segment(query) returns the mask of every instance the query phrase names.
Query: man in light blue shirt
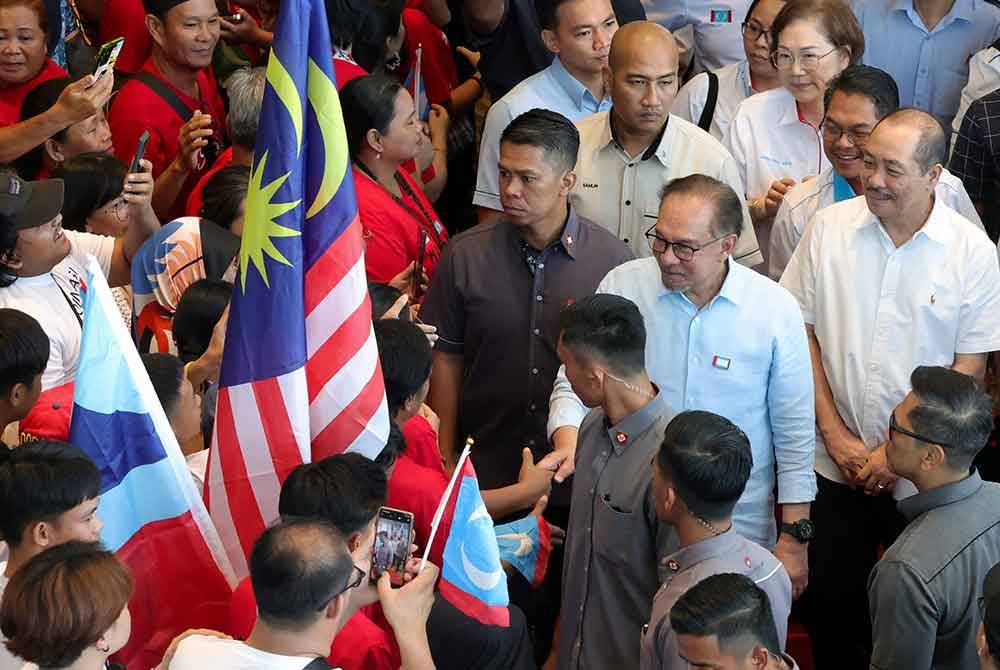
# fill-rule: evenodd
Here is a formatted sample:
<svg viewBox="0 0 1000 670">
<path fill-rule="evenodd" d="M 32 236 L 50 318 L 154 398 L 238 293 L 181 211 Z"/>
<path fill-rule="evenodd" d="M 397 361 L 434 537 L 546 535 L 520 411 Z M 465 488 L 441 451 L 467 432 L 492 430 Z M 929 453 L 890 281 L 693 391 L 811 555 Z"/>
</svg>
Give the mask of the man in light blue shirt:
<svg viewBox="0 0 1000 670">
<path fill-rule="evenodd" d="M 647 369 L 669 405 L 679 410 L 702 409 L 729 418 L 749 436 L 753 452 L 753 471 L 733 514 L 736 532 L 774 551 L 790 575 L 796 597 L 807 583 L 806 545 L 812 534 L 808 508 L 817 491 L 814 469 L 815 427 L 813 380 L 809 350 L 801 314 L 792 295 L 771 280 L 730 260 L 742 225 L 741 200 L 728 185 L 698 173 L 670 182 L 664 189 L 656 224 L 647 231 L 654 257 L 629 262 L 608 272 L 597 292 L 622 295 L 636 303 L 644 317 L 649 335 L 646 347 Z M 539 465 L 557 470 L 557 481 L 572 474 L 577 428 L 586 411 L 573 393 L 561 369 L 552 395 L 548 426 L 555 448 Z M 775 470 L 777 474 L 778 503 L 782 504 L 782 533 L 775 546 L 774 502 Z"/>
<path fill-rule="evenodd" d="M 852 5 L 867 40 L 862 63 L 883 69 L 892 75 L 899 87 L 901 106 L 915 107 L 931 114 L 945 127 L 949 127 L 958 109 L 962 90 L 968 80 L 970 58 L 1000 37 L 1000 9 L 985 0 L 853 0 Z"/>
<path fill-rule="evenodd" d="M 500 136 L 509 123 L 524 112 L 539 108 L 557 112 L 574 122 L 599 111 L 610 109 L 611 99 L 605 88 L 602 69 L 606 66 L 612 38 L 619 27 L 610 0 L 539 0 L 536 4 L 542 29 L 542 39 L 548 49 L 557 55 L 550 66 L 518 84 L 492 106 L 487 114 L 481 142 L 476 185 L 473 203 L 479 207 L 481 220 L 488 216 L 490 211 L 501 212 L 498 170 Z"/>
</svg>

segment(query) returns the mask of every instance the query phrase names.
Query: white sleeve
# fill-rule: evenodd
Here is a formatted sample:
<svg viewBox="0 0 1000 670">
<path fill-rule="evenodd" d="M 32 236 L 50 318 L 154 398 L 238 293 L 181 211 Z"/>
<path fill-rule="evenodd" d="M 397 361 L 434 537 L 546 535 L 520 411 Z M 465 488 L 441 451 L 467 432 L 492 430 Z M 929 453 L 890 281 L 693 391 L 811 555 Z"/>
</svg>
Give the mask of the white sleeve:
<svg viewBox="0 0 1000 670">
<path fill-rule="evenodd" d="M 984 225 L 978 212 L 972 202 L 961 180 L 952 175 L 952 179 L 939 186 L 944 186 L 935 190 L 942 196 L 943 203 L 985 232 Z"/>
<path fill-rule="evenodd" d="M 478 163 L 475 193 L 473 199 L 473 204 L 485 208 L 502 211 L 502 205 L 500 200 L 498 170 L 500 138 L 502 133 L 513 119 L 508 105 L 502 99 L 492 106 L 486 116 L 482 137 Z"/>
<path fill-rule="evenodd" d="M 966 294 L 963 298 L 959 314 L 959 331 L 957 335 L 956 353 L 961 354 L 983 353 L 1000 350 L 1000 265 L 993 250 L 992 243 L 986 245 L 985 238 L 982 244 L 976 244 L 970 252 L 966 266 Z"/>
<path fill-rule="evenodd" d="M 732 254 L 734 260 L 747 267 L 754 267 L 763 263 L 764 259 L 745 198 L 740 197 L 743 217 L 743 226 L 738 240 Z M 738 163 L 727 153 L 721 165 L 719 179 L 729 185 L 737 195 L 742 196 L 745 192 L 743 179 L 740 172 Z"/>
<path fill-rule="evenodd" d="M 723 143 L 735 161 L 740 179 L 741 187 L 740 193 L 747 197 L 753 197 L 747 191 L 748 180 L 746 150 L 742 133 L 748 130 L 746 117 L 743 111 L 744 107 L 741 102 L 727 130 Z"/>
<path fill-rule="evenodd" d="M 694 77 L 681 87 L 672 104 L 670 112 L 675 115 L 697 125 L 703 112 L 707 100 L 708 88 L 708 74 L 703 72 Z"/>
<path fill-rule="evenodd" d="M 813 326 L 816 322 L 815 290 L 816 286 L 816 267 L 822 242 L 822 220 L 817 213 L 807 225 L 804 236 L 792 254 L 779 283 L 790 292 L 799 304 L 805 324 Z"/>
<path fill-rule="evenodd" d="M 561 364 L 559 369 L 550 398 L 549 413 L 547 424 L 547 435 L 550 440 L 557 429 L 564 426 L 570 426 L 578 428 L 588 411 L 573 390 L 565 374 L 565 366 Z"/>
<path fill-rule="evenodd" d="M 115 238 L 108 236 L 66 230 L 65 233 L 71 244 L 70 255 L 77 259 L 81 264 L 85 263 L 86 255 L 94 255 L 106 277 L 110 272 L 115 243 Z"/>
<path fill-rule="evenodd" d="M 780 205 L 774 220 L 771 231 L 768 261 L 768 275 L 775 281 L 779 281 L 801 237 L 796 228 L 791 208 L 786 197 Z"/>
</svg>

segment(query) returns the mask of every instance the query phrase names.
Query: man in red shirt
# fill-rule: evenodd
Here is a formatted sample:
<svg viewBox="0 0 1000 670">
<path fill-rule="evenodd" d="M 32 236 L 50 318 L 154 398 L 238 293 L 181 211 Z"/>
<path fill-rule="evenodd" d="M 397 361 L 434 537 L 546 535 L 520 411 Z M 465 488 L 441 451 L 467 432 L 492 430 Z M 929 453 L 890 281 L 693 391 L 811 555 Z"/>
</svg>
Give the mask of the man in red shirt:
<svg viewBox="0 0 1000 670">
<path fill-rule="evenodd" d="M 150 134 L 145 156 L 153 165 L 156 188 L 153 206 L 158 215 L 165 220 L 182 215 L 190 191 L 221 151 L 225 138 L 224 130 L 225 108 L 211 69 L 212 54 L 220 36 L 220 19 L 214 0 L 144 0 L 147 28 L 153 40 L 152 54 L 135 77 L 123 86 L 115 97 L 108 117 L 117 156 L 126 162 L 131 160 L 141 134 L 148 130 Z"/>
</svg>

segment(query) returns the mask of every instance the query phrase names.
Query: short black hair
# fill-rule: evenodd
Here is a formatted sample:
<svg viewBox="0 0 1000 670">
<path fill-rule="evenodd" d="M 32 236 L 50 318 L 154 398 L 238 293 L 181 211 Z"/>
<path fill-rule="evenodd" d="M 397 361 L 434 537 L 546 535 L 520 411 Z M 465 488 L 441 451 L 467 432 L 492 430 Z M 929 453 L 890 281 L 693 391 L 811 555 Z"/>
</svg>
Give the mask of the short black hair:
<svg viewBox="0 0 1000 670">
<path fill-rule="evenodd" d="M 916 128 L 919 133 L 917 144 L 913 153 L 913 159 L 924 175 L 936 165 L 945 165 L 947 158 L 947 144 L 948 136 L 941 124 L 936 118 L 921 110 L 910 107 L 903 107 L 883 118 L 877 125 L 895 123 Z"/>
<path fill-rule="evenodd" d="M 380 506 L 385 504 L 387 492 L 387 481 L 385 471 L 370 459 L 355 453 L 345 453 L 325 458 L 319 461 L 300 465 L 289 474 L 282 486 L 279 499 L 279 513 L 282 518 L 316 518 L 329 522 L 345 537 L 362 530 L 374 519 Z"/>
<path fill-rule="evenodd" d="M 672 419 L 666 429 L 657 460 L 661 473 L 669 479 L 681 499 L 692 514 L 707 521 L 717 521 L 729 516 L 744 490 L 752 469 L 753 461 L 750 442 L 744 432 L 728 419 L 708 411 L 691 410 L 682 412 Z"/>
<path fill-rule="evenodd" d="M 720 651 L 724 652 L 738 642 L 749 642 L 749 647 L 762 646 L 776 656 L 780 656 L 781 648 L 769 598 L 766 593 L 747 576 L 731 573 L 721 573 L 707 577 L 684 593 L 673 606 L 670 612 L 670 624 L 675 634 L 699 637 L 716 636 Z"/>
<path fill-rule="evenodd" d="M 58 77 L 41 83 L 28 92 L 21 105 L 20 118 L 22 122 L 40 115 L 54 106 L 59 97 L 72 81 L 69 77 Z M 18 173 L 24 180 L 35 180 L 43 166 L 44 142 L 16 159 L 14 163 Z M 68 126 L 54 133 L 50 138 L 60 142 L 65 141 Z"/>
<path fill-rule="evenodd" d="M 974 378 L 946 367 L 930 366 L 919 366 L 913 372 L 910 379 L 912 390 L 918 404 L 909 411 L 908 417 L 914 432 L 936 441 L 942 446 L 948 466 L 955 471 L 963 471 L 968 469 L 977 455 L 986 444 L 993 429 L 992 398 L 976 382 Z"/>
<path fill-rule="evenodd" d="M 561 309 L 559 320 L 563 345 L 590 355 L 595 355 L 615 372 L 626 375 L 637 374 L 645 370 L 646 331 L 643 318 L 636 305 L 630 300 L 618 295 L 599 293 L 581 299 Z"/>
<path fill-rule="evenodd" d="M 230 165 L 213 174 L 206 183 L 202 191 L 202 204 L 199 215 L 210 220 L 226 230 L 230 230 L 238 214 L 240 207 L 247 195 L 250 176 L 250 167 L 243 165 Z"/>
<path fill-rule="evenodd" d="M 396 288 L 384 283 L 369 281 L 367 285 L 373 319 L 381 319 L 385 314 L 396 302 L 403 292 Z"/>
<path fill-rule="evenodd" d="M 824 109 L 828 109 L 834 93 L 838 91 L 847 95 L 859 95 L 869 98 L 874 105 L 877 117 L 881 119 L 896 111 L 899 107 L 899 96 L 898 85 L 890 74 L 878 68 L 861 64 L 849 66 L 834 78 L 828 85 L 824 98 Z"/>
<path fill-rule="evenodd" d="M 390 418 L 400 411 L 408 399 L 417 393 L 430 377 L 432 362 L 432 354 L 430 345 L 426 337 L 419 327 L 410 322 L 397 319 L 380 319 L 374 322 L 374 329 L 384 381 L 387 401 Z"/>
<path fill-rule="evenodd" d="M 95 464 L 81 449 L 64 442 L 43 440 L 26 444 L 11 450 L 0 447 L 0 510 L 0 537 L 15 549 L 21 544 L 25 530 L 33 523 L 53 520 L 87 500 L 97 497 L 101 489 L 101 474 Z"/>
<path fill-rule="evenodd" d="M 123 194 L 124 181 L 128 167 L 114 155 L 101 152 L 86 152 L 69 159 L 53 170 L 53 177 L 64 180 L 64 199 L 62 209 L 62 225 L 66 230 L 85 231 L 88 217 Z"/>
<path fill-rule="evenodd" d="M 405 6 L 404 0 L 368 0 L 369 10 L 364 13 L 359 31 L 355 35 L 351 52 L 352 56 L 359 66 L 368 72 L 374 72 L 381 68 L 386 58 L 386 42 L 387 38 L 397 35 L 402 24 L 402 12 Z"/>
<path fill-rule="evenodd" d="M 50 355 L 50 341 L 48 336 L 34 317 L 15 309 L 7 308 L 0 308 L 0 395 L 6 396 L 17 383 L 31 386 L 35 378 L 45 370 Z"/>
<path fill-rule="evenodd" d="M 159 401 L 168 419 L 172 416 L 176 408 L 180 393 L 181 386 L 184 379 L 184 364 L 178 357 L 168 353 L 146 353 L 141 355 L 141 358 Z"/>
<path fill-rule="evenodd" d="M 740 237 L 743 227 L 743 201 L 728 184 L 704 174 L 693 174 L 672 180 L 661 189 L 660 196 L 661 205 L 669 196 L 698 196 L 714 203 L 714 214 L 712 227 L 712 235 L 720 236 L 733 234 Z"/>
<path fill-rule="evenodd" d="M 370 21 L 370 14 L 373 10 L 367 0 L 325 0 L 326 12 L 331 42 L 334 46 L 345 50 L 352 47 L 366 23 Z"/>
<path fill-rule="evenodd" d="M 233 286 L 230 282 L 216 279 L 204 278 L 193 283 L 184 291 L 177 305 L 171 325 L 173 338 L 177 348 L 179 358 L 185 363 L 193 361 L 205 353 L 211 340 L 215 326 L 221 317 L 231 298 Z"/>
<path fill-rule="evenodd" d="M 571 0 L 535 0 L 535 10 L 537 19 L 541 29 L 546 30 L 555 31 L 558 24 L 558 9 Z"/>
<path fill-rule="evenodd" d="M 505 143 L 537 147 L 543 150 L 547 160 L 564 170 L 572 170 L 577 162 L 580 140 L 579 132 L 574 124 L 564 116 L 556 112 L 544 109 L 535 108 L 518 116 L 508 124 L 501 134 L 500 141 L 501 146 Z"/>
<path fill-rule="evenodd" d="M 250 577 L 260 619 L 267 624 L 276 628 L 295 631 L 304 629 L 316 622 L 323 614 L 324 608 L 345 589 L 353 573 L 353 561 L 343 538 L 332 524 L 318 519 L 293 519 L 282 521 L 264 531 L 254 544 L 249 561 Z"/>
<path fill-rule="evenodd" d="M 395 421 L 390 420 L 390 432 L 385 446 L 379 454 L 373 461 L 385 471 L 392 467 L 400 456 L 406 451 L 407 445 L 404 434 Z"/>
<path fill-rule="evenodd" d="M 383 75 L 365 75 L 353 79 L 343 86 L 340 92 L 340 99 L 350 155 L 353 159 L 357 159 L 364 144 L 366 134 L 371 128 L 385 135 L 394 116 L 396 98 L 404 89 L 399 82 Z"/>
</svg>

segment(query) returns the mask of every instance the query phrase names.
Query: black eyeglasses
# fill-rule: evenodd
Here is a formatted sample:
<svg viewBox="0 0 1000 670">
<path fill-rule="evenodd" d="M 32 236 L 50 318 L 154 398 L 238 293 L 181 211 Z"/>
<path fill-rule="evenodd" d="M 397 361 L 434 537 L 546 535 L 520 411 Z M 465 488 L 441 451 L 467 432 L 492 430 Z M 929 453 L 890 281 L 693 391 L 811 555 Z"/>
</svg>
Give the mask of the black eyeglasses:
<svg viewBox="0 0 1000 670">
<path fill-rule="evenodd" d="M 352 565 L 353 570 L 352 574 L 346 586 L 331 597 L 330 602 L 344 593 L 353 589 L 359 586 L 365 578 L 367 573 L 356 565 Z M 325 605 L 321 610 L 327 606 Z"/>
<path fill-rule="evenodd" d="M 762 26 L 754 20 L 746 21 L 741 24 L 741 30 L 743 35 L 752 41 L 755 41 L 764 35 L 767 41 L 770 41 L 771 30 Z"/>
<path fill-rule="evenodd" d="M 821 130 L 825 139 L 831 142 L 835 142 L 839 140 L 841 136 L 846 136 L 851 145 L 861 148 L 870 135 L 871 131 L 854 131 L 842 128 L 828 121 L 824 120 L 821 126 Z"/>
<path fill-rule="evenodd" d="M 656 254 L 663 254 L 668 248 L 672 247 L 675 256 L 680 260 L 686 262 L 691 261 L 696 253 L 702 250 L 712 244 L 729 236 L 728 234 L 712 239 L 697 247 L 685 243 L 673 242 L 668 240 L 658 235 L 655 231 L 655 224 L 646 231 L 645 235 L 652 251 Z"/>
<path fill-rule="evenodd" d="M 902 428 L 898 424 L 895 419 L 894 412 L 890 413 L 889 426 L 889 438 L 892 439 L 893 433 L 897 432 L 917 440 L 930 444 L 934 444 L 948 448 L 952 448 L 950 444 L 915 433 Z"/>
</svg>

